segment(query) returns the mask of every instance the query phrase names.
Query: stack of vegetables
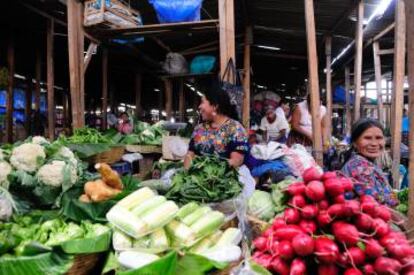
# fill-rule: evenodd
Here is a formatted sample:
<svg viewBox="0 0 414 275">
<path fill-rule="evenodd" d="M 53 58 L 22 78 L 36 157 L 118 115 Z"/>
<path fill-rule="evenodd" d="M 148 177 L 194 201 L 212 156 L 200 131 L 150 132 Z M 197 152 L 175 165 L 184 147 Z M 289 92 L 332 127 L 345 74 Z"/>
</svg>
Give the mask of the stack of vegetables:
<svg viewBox="0 0 414 275">
<path fill-rule="evenodd" d="M 124 144 L 128 144 L 135 145 L 133 144 L 144 145 L 162 145 L 162 137 L 168 133 L 162 128 L 162 122 L 157 123 L 153 125 L 140 121 L 136 121 L 134 124 L 133 133 L 123 137 L 121 142 Z"/>
<path fill-rule="evenodd" d="M 253 241 L 255 251 L 252 257 L 257 263 L 278 274 L 329 274 L 337 274 L 342 272 L 346 275 L 371 274 L 412 274 L 414 270 L 414 249 L 403 233 L 393 231 L 390 224 L 391 218 L 391 212 L 386 206 L 378 204 L 372 196 L 363 196 L 358 200 L 345 200 L 344 194 L 354 188 L 350 179 L 338 176 L 333 172 L 322 173 L 318 168 L 309 168 L 303 175 L 304 182 L 298 182 L 291 185 L 285 191 L 290 196 L 289 207 L 284 212 L 282 216 L 275 219 L 271 227 Z"/>
<path fill-rule="evenodd" d="M 235 228 L 230 228 L 223 232 L 219 230 L 223 224 L 225 218 L 223 214 L 206 206 L 201 206 L 193 202 L 179 208 L 173 201 L 169 201 L 163 196 L 158 195 L 147 187 L 143 187 L 120 201 L 107 213 L 107 219 L 114 226 L 113 243 L 114 249 L 119 252 L 118 260 L 125 268 L 139 268 L 159 259 L 160 254 L 172 249 L 191 252 L 202 255 L 207 258 L 226 260 L 232 261 L 239 258 L 241 254 L 240 248 L 237 246 L 241 239 L 241 232 Z"/>
<path fill-rule="evenodd" d="M 407 188 L 405 188 L 398 192 L 398 196 L 399 204 L 395 209 L 404 214 L 407 214 L 408 212 L 408 195 L 409 189 Z"/>
</svg>

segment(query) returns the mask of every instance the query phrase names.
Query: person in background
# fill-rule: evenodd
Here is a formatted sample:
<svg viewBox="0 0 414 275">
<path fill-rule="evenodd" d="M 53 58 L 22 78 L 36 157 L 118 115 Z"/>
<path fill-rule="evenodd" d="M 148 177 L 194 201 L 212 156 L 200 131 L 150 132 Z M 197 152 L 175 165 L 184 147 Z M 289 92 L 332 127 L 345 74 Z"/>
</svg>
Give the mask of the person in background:
<svg viewBox="0 0 414 275">
<path fill-rule="evenodd" d="M 398 200 L 383 170 L 374 162 L 380 157 L 384 150 L 385 145 L 384 130 L 382 124 L 376 120 L 368 118 L 362 118 L 353 125 L 351 133 L 351 140 L 352 146 L 345 156 L 342 171 L 345 175 L 352 178 L 356 181 L 354 184 L 354 192 L 358 195 L 368 195 L 373 196 L 379 202 L 392 207 L 398 205 Z"/>
<path fill-rule="evenodd" d="M 112 111 L 107 113 L 107 128 L 111 129 L 112 128 L 116 128 L 118 124 L 118 120 L 115 114 Z"/>
<path fill-rule="evenodd" d="M 260 125 L 261 120 L 263 116 L 263 105 L 260 101 L 256 101 L 253 103 L 253 107 L 250 114 L 250 124 L 252 128 L 258 128 Z"/>
<path fill-rule="evenodd" d="M 123 134 L 131 134 L 133 129 L 133 127 L 130 121 L 128 114 L 125 112 L 120 115 L 120 116 L 118 124 L 118 131 Z"/>
<path fill-rule="evenodd" d="M 231 103 L 227 92 L 218 87 L 208 90 L 206 94 L 202 97 L 199 109 L 203 122 L 196 126 L 192 134 L 189 146 L 189 150 L 184 160 L 184 168 L 188 169 L 191 165 L 192 159 L 197 155 L 215 155 L 227 159 L 230 166 L 235 167 L 239 167 L 244 164 L 245 157 L 249 151 L 248 139 L 247 132 L 238 120 L 238 115 L 235 107 Z"/>
<path fill-rule="evenodd" d="M 279 105 L 276 109 L 275 111 L 277 116 L 282 117 L 283 117 L 288 121 L 290 109 L 288 102 L 284 99 L 282 98 L 279 103 Z"/>
<path fill-rule="evenodd" d="M 407 109 L 405 109 L 403 110 L 402 127 L 402 143 L 403 143 L 408 146 L 409 146 L 409 121 Z"/>
<path fill-rule="evenodd" d="M 265 108 L 266 110 L 266 115 L 262 118 L 261 122 L 260 129 L 263 133 L 264 139 L 267 142 L 272 141 L 276 141 L 282 143 L 286 142 L 286 131 L 288 130 L 289 126 L 284 115 L 277 115 L 273 106 L 270 105 Z"/>
</svg>

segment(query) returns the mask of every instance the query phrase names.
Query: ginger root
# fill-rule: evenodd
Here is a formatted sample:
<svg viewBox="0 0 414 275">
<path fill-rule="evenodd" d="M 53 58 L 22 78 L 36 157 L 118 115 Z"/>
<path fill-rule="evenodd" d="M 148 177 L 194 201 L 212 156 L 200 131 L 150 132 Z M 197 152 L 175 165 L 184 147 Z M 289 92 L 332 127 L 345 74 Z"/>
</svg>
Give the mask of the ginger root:
<svg viewBox="0 0 414 275">
<path fill-rule="evenodd" d="M 116 171 L 112 170 L 110 166 L 108 164 L 104 163 L 96 163 L 95 168 L 101 175 L 103 181 L 108 185 L 116 189 L 121 190 L 123 189 L 123 185 L 119 175 Z"/>
<path fill-rule="evenodd" d="M 89 196 L 85 194 L 82 194 L 79 198 L 80 201 L 85 203 L 89 203 L 92 202 Z"/>
<path fill-rule="evenodd" d="M 121 192 L 120 190 L 116 189 L 113 188 L 109 186 L 102 180 L 98 179 L 99 180 L 87 182 L 84 187 L 85 194 L 90 197 L 91 201 L 96 202 L 104 201 L 109 199 L 115 196 Z"/>
</svg>

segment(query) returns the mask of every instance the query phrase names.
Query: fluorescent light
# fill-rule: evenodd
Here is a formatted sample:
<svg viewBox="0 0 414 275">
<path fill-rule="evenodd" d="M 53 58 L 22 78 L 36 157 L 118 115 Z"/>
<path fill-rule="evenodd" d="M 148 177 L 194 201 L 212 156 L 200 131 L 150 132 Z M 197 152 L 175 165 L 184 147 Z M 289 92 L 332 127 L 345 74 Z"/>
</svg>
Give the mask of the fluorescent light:
<svg viewBox="0 0 414 275">
<path fill-rule="evenodd" d="M 201 93 L 202 92 L 197 91 L 197 94 L 201 97 L 205 96 Z"/>
<path fill-rule="evenodd" d="M 167 115 L 165 111 L 163 111 L 161 112 L 162 116 L 166 116 Z"/>
<path fill-rule="evenodd" d="M 333 65 L 348 52 L 353 45 L 354 45 L 355 41 L 352 42 L 343 49 L 333 60 L 331 64 L 331 66 Z"/>
<path fill-rule="evenodd" d="M 193 112 L 193 109 L 191 108 L 189 109 L 187 109 L 186 112 Z"/>
<path fill-rule="evenodd" d="M 282 83 L 281 86 L 286 86 L 286 84 L 284 83 Z"/>
<path fill-rule="evenodd" d="M 156 92 L 160 92 L 160 89 L 154 88 L 155 93 Z"/>
<path fill-rule="evenodd" d="M 257 84 L 256 87 L 260 89 L 267 89 L 267 87 L 262 85 Z"/>
<path fill-rule="evenodd" d="M 282 49 L 278 47 L 269 46 L 261 45 L 260 45 L 256 45 L 256 47 L 268 50 L 279 51 Z"/>
<path fill-rule="evenodd" d="M 175 118 L 173 116 L 170 120 L 171 123 L 175 123 Z"/>
</svg>

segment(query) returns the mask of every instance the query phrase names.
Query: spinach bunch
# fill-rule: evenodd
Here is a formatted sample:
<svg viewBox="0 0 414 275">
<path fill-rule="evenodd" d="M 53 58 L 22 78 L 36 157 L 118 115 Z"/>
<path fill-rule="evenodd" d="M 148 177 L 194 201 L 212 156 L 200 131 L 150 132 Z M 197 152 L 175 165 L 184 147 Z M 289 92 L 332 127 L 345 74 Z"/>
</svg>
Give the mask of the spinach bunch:
<svg viewBox="0 0 414 275">
<path fill-rule="evenodd" d="M 238 171 L 229 166 L 227 161 L 214 156 L 204 156 L 202 157 L 196 157 L 193 161 L 192 165 L 187 171 L 183 170 L 178 172 L 174 177 L 172 183 L 172 187 L 165 196 L 169 199 L 171 199 L 181 204 L 185 204 L 191 201 L 195 201 L 204 203 L 219 202 L 236 197 L 242 190 L 242 187 L 238 179 Z"/>
</svg>

